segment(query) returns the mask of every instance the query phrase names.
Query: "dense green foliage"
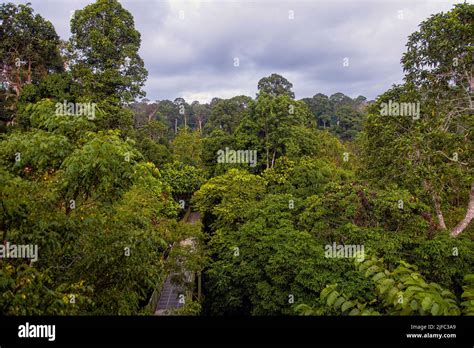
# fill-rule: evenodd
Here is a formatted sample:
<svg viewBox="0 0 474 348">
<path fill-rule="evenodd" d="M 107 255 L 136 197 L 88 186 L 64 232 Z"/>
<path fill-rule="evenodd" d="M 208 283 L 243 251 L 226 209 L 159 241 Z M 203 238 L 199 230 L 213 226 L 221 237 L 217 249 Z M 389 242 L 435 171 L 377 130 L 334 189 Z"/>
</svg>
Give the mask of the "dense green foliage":
<svg viewBox="0 0 474 348">
<path fill-rule="evenodd" d="M 70 49 L 82 59 L 69 61 L 71 71 L 47 75 L 41 80 L 36 73 L 41 67 L 33 64 L 32 80 L 22 91 L 16 105 L 16 123 L 1 137 L 0 164 L 1 235 L 3 243 L 36 245 L 38 249 L 37 262 L 14 257 L 0 260 L 1 312 L 7 314 L 135 314 L 141 311 L 155 287 L 162 282 L 167 273 L 163 257 L 177 236 L 186 237 L 183 226 L 171 223 L 177 218 L 180 208 L 173 195 L 190 194 L 199 186 L 202 179 L 197 169 L 190 167 L 187 175 L 195 178 L 193 182 L 176 180 L 176 171 L 187 164 L 182 163 L 161 171 L 157 167 L 169 151 L 169 142 L 159 143 L 161 125 L 151 123 L 144 129 L 132 130 L 132 113 L 122 108 L 120 101 L 136 94 L 144 76 L 143 63 L 136 54 L 139 46 L 139 34 L 134 30 L 132 16 L 115 1 L 99 1 L 78 12 L 72 22 L 74 35 Z M 29 6 L 2 5 L 1 13 L 4 19 L 2 30 L 12 30 L 7 19 L 15 16 L 31 33 L 32 47 L 27 47 L 20 58 L 28 60 L 36 40 L 47 40 L 53 47 L 34 51 L 42 59 L 35 59 L 35 64 L 53 64 L 51 49 L 59 49 L 54 29 L 38 15 L 34 16 Z M 65 100 L 72 103 L 86 103 L 98 100 L 95 117 L 58 113 L 56 103 Z M 113 23 L 123 23 L 122 30 L 100 32 L 101 40 L 90 27 L 98 29 L 97 16 L 117 16 Z M 112 56 L 111 49 L 123 56 L 132 57 L 131 74 L 117 66 L 121 58 Z M 50 31 L 50 39 L 39 36 L 38 25 Z M 2 41 L 2 54 L 10 54 L 8 41 Z M 89 83 L 100 81 L 103 89 L 89 88 Z M 160 149 L 165 154 L 158 158 L 151 148 Z M 115 44 L 117 40 L 124 42 L 126 49 Z M 130 40 L 127 44 L 123 39 L 127 34 Z M 104 41 L 110 40 L 110 46 L 104 45 Z"/>
<path fill-rule="evenodd" d="M 276 73 L 259 80 L 255 98 L 242 95 L 203 104 L 183 100 L 139 101 L 147 74 L 139 53 L 140 37 L 131 14 L 116 0 L 99 0 L 76 12 L 71 21 L 71 40 L 61 43 L 52 25 L 26 5 L 5 4 L 0 6 L 2 63 L 0 157 L 0 232 L 3 244 L 37 245 L 38 259 L 0 257 L 0 312 L 10 315 L 150 314 L 148 303 L 169 274 L 191 300 L 172 315 L 472 315 L 474 310 L 474 231 L 473 136 L 472 99 L 465 87 L 472 84 L 472 47 L 465 44 L 472 39 L 473 5 L 456 5 L 450 12 L 429 17 L 409 39 L 402 62 L 406 80 L 369 103 L 363 95 L 353 99 L 341 93 L 295 100 L 292 83 Z M 382 110 L 395 102 L 419 105 L 419 113 L 390 115 Z M 94 105 L 94 114 L 58 112 L 63 102 L 75 106 Z M 186 223 L 192 210 L 200 212 L 201 222 Z M 196 295 L 198 280 L 202 274 L 202 290 Z M 19 41 L 17 27 L 22 27 L 25 37 Z"/>
</svg>

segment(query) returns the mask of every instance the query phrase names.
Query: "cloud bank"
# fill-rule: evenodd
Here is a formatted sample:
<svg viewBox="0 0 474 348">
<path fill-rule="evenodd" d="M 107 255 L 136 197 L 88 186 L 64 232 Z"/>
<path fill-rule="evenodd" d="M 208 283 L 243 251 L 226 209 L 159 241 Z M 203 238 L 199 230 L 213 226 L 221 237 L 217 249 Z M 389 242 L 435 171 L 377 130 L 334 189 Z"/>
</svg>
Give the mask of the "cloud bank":
<svg viewBox="0 0 474 348">
<path fill-rule="evenodd" d="M 149 72 L 149 76 L 145 88 L 148 99 L 159 100 L 183 97 L 189 102 L 196 100 L 207 102 L 213 97 L 225 98 L 242 94 L 254 97 L 258 80 L 272 73 L 282 74 L 293 84 L 296 98 L 310 97 L 319 92 L 327 94 L 342 92 L 353 97 L 364 95 L 371 100 L 394 84 L 401 82 L 403 75 L 400 60 L 405 48 L 408 35 L 417 30 L 419 23 L 433 14 L 451 9 L 454 3 L 463 1 L 344 1 L 340 0 L 324 1 L 289 0 L 279 1 L 253 1 L 241 0 L 201 1 L 185 0 L 181 1 L 123 0 L 122 5 L 134 15 L 136 29 L 142 34 L 141 55 Z M 66 39 L 70 36 L 69 21 L 72 12 L 94 1 L 72 0 L 29 0 L 36 12 L 52 22 L 61 38 Z M 27 1 L 12 1 L 17 4 Z"/>
</svg>

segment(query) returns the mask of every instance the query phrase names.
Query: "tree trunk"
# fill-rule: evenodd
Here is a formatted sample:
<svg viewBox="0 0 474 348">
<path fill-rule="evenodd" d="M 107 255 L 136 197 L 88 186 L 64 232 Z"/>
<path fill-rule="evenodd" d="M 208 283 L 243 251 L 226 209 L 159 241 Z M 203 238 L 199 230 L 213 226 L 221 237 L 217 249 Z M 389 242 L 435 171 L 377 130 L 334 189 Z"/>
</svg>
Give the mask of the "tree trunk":
<svg viewBox="0 0 474 348">
<path fill-rule="evenodd" d="M 269 149 L 267 145 L 266 152 L 266 167 L 268 170 L 269 166 Z"/>
<path fill-rule="evenodd" d="M 156 110 L 155 110 L 151 113 L 150 113 L 148 117 L 148 121 L 151 122 L 152 119 L 155 114 L 159 109 L 157 106 Z"/>
<path fill-rule="evenodd" d="M 30 84 L 32 81 L 32 75 L 31 66 L 31 62 L 29 59 L 28 63 L 28 67 L 27 80 L 27 84 Z"/>
<path fill-rule="evenodd" d="M 16 81 L 17 81 L 13 86 L 16 93 L 17 99 L 18 99 L 20 95 L 22 90 L 21 85 L 21 79 L 20 70 L 21 69 L 17 68 L 16 73 Z"/>
<path fill-rule="evenodd" d="M 434 194 L 434 191 L 432 195 L 435 207 L 436 214 L 438 219 L 439 225 L 442 229 L 446 229 L 447 228 L 445 223 L 443 214 L 441 209 L 440 200 L 439 196 L 435 193 Z"/>
<path fill-rule="evenodd" d="M 438 226 L 443 229 L 446 229 L 446 226 L 441 208 L 440 199 L 439 195 L 432 189 L 431 184 L 427 181 L 426 180 L 423 182 L 424 188 L 427 192 L 431 193 L 432 198 L 435 208 L 435 212 L 438 219 Z M 417 150 L 418 158 L 419 156 L 419 151 Z"/>
<path fill-rule="evenodd" d="M 276 150 L 274 150 L 272 158 L 271 167 L 273 168 L 275 160 Z"/>
<path fill-rule="evenodd" d="M 467 227 L 474 217 L 474 183 L 472 183 L 470 193 L 468 205 L 465 217 L 451 230 L 451 235 L 452 237 L 456 237 Z"/>
</svg>

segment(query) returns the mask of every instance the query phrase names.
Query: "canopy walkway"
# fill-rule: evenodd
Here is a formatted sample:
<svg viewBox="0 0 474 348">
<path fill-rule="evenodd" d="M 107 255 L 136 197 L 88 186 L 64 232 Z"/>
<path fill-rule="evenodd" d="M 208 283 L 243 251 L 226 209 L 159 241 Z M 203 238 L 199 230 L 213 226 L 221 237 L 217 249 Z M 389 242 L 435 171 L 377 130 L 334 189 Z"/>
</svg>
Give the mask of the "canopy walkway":
<svg viewBox="0 0 474 348">
<path fill-rule="evenodd" d="M 180 304 L 179 298 L 180 292 L 176 285 L 171 282 L 171 276 L 169 275 L 166 279 L 163 285 L 157 305 L 155 311 L 155 315 L 165 315 L 167 311 L 179 308 L 185 305 L 181 302 Z"/>
<path fill-rule="evenodd" d="M 186 298 L 192 298 L 192 291 L 187 293 L 183 293 L 183 290 L 176 284 L 172 282 L 173 274 L 169 274 L 162 286 L 161 291 L 155 290 L 149 303 L 154 311 L 155 315 L 168 315 L 170 311 L 183 307 L 185 302 Z M 200 221 L 200 214 L 197 212 L 192 212 L 187 215 L 186 222 L 188 224 L 193 224 Z M 194 284 L 195 277 L 194 273 L 183 269 L 183 271 L 185 282 L 189 284 Z M 180 246 L 191 246 L 191 249 L 194 249 L 194 245 L 195 243 L 193 239 L 186 239 L 180 242 Z M 200 279 L 198 279 L 199 284 L 200 286 Z"/>
</svg>

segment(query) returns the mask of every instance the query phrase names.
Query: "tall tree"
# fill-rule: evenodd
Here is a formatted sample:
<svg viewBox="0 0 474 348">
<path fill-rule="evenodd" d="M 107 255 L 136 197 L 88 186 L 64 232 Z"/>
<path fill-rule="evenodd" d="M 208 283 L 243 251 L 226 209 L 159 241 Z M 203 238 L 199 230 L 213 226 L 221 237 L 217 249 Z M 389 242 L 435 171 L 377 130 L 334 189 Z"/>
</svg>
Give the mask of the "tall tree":
<svg viewBox="0 0 474 348">
<path fill-rule="evenodd" d="M 280 75 L 274 73 L 269 76 L 263 78 L 259 80 L 258 85 L 259 94 L 264 92 L 272 96 L 285 95 L 290 96 L 288 97 L 294 98 L 295 96 L 292 90 L 293 86 L 287 79 Z"/>
<path fill-rule="evenodd" d="M 370 164 L 368 170 L 382 181 L 391 181 L 401 184 L 422 195 L 428 195 L 437 216 L 439 228 L 446 229 L 449 225 L 442 210 L 449 207 L 449 201 L 462 200 L 461 196 L 467 193 L 467 210 L 464 218 L 451 229 L 451 236 L 457 236 L 466 228 L 474 216 L 473 143 L 474 120 L 472 116 L 473 107 L 469 87 L 473 82 L 472 72 L 473 66 L 472 50 L 474 6 L 466 4 L 455 5 L 453 11 L 434 15 L 420 24 L 420 30 L 410 36 L 407 45 L 408 50 L 401 60 L 406 73 L 404 86 L 396 86 L 382 95 L 369 109 L 368 121 L 366 124 L 367 140 L 365 152 Z M 400 115 L 400 107 L 412 106 L 410 115 Z M 398 111 L 393 109 L 391 114 L 386 112 L 389 104 L 398 105 Z"/>
<path fill-rule="evenodd" d="M 49 73 L 63 71 L 63 65 L 59 50 L 60 40 L 52 24 L 34 11 L 29 4 L 16 6 L 12 3 L 0 4 L 0 75 L 2 104 L 14 110 L 19 97 L 25 85 L 30 84 L 36 84 Z"/>
<path fill-rule="evenodd" d="M 173 140 L 171 144 L 173 151 L 173 158 L 188 165 L 199 166 L 201 165 L 201 161 L 202 145 L 199 131 L 197 130 L 188 132 L 183 129 L 178 132 L 176 136 Z"/>
<path fill-rule="evenodd" d="M 220 99 L 211 105 L 211 113 L 208 122 L 205 127 L 206 133 L 210 133 L 216 129 L 220 129 L 231 135 L 236 129 L 240 122 L 245 116 L 247 114 L 248 106 L 252 99 L 247 96 L 242 95 L 227 99 Z"/>
<path fill-rule="evenodd" d="M 184 126 L 184 130 L 186 133 L 188 125 L 187 126 L 190 109 L 190 107 L 187 103 L 184 98 L 180 97 L 177 97 L 173 102 L 176 107 L 178 112 L 178 116 L 175 120 L 175 132 L 177 132 L 177 118 L 182 119 L 182 122 Z"/>
<path fill-rule="evenodd" d="M 452 161 L 452 153 L 441 150 L 437 151 L 454 165 L 467 172 L 470 177 L 471 184 L 467 208 L 465 216 L 451 231 L 452 236 L 457 236 L 464 230 L 474 217 L 474 180 L 472 176 L 474 139 L 472 131 L 474 124 L 472 114 L 474 110 L 473 98 L 474 84 L 473 72 L 474 68 L 473 48 L 474 42 L 474 5 L 466 3 L 455 5 L 452 11 L 433 15 L 427 20 L 421 23 L 419 31 L 410 35 L 407 45 L 407 50 L 402 59 L 403 67 L 406 74 L 406 81 L 420 88 L 420 93 L 432 103 L 433 117 L 439 117 L 440 121 L 433 130 L 445 138 L 463 138 L 469 144 L 461 154 L 463 160 Z"/>
<path fill-rule="evenodd" d="M 158 104 L 156 111 L 156 117 L 169 125 L 169 129 L 176 133 L 177 131 L 177 124 L 179 117 L 179 111 L 175 104 L 170 100 L 161 100 Z"/>
<path fill-rule="evenodd" d="M 196 128 L 196 125 L 201 133 L 204 126 L 204 125 L 207 121 L 209 118 L 211 113 L 210 106 L 207 104 L 201 104 L 197 101 L 194 101 L 191 105 L 192 112 L 194 117 L 194 124 Z"/>
<path fill-rule="evenodd" d="M 292 130 L 294 126 L 309 125 L 313 121 L 309 110 L 305 103 L 301 101 L 295 101 L 285 94 L 278 95 L 276 97 L 263 92 L 258 98 L 249 105 L 249 112 L 248 116 L 244 118 L 236 132 L 237 142 L 245 148 L 254 149 L 263 154 L 258 156 L 260 164 L 263 164 L 267 168 L 273 167 L 276 159 L 287 152 L 285 145 L 294 134 Z"/>
<path fill-rule="evenodd" d="M 141 89 L 148 75 L 143 61 L 138 52 L 140 45 L 140 34 L 135 28 L 133 16 L 115 0 L 99 0 L 81 10 L 76 11 L 71 21 L 71 37 L 70 42 L 72 50 L 71 63 L 74 77 L 80 81 L 84 88 L 84 93 L 100 100 L 106 98 L 115 102 L 124 103 L 133 101 L 136 97 L 146 95 Z"/>
</svg>

